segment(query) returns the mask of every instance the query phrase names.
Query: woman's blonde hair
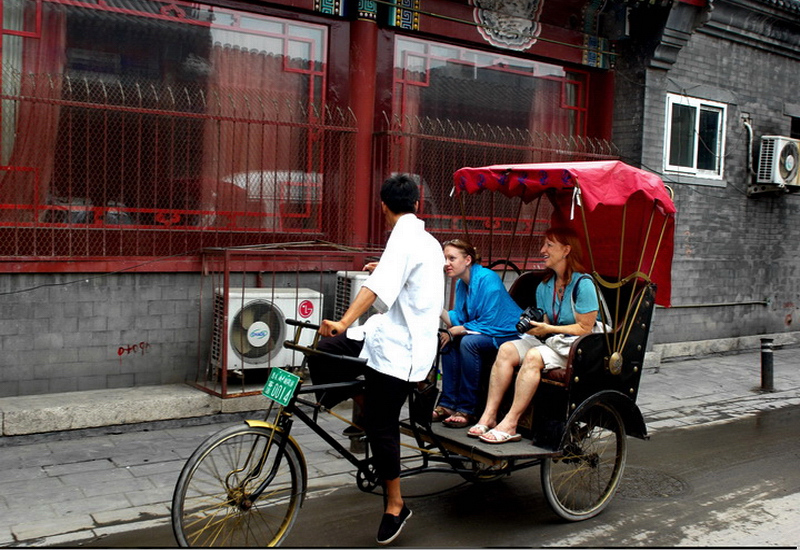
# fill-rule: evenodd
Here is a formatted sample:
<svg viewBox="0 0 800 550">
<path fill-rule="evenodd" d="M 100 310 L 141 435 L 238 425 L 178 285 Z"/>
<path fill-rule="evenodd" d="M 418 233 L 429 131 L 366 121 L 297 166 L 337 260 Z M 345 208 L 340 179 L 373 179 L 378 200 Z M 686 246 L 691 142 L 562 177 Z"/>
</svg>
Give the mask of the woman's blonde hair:
<svg viewBox="0 0 800 550">
<path fill-rule="evenodd" d="M 448 246 L 451 246 L 460 250 L 467 256 L 472 257 L 472 264 L 475 265 L 479 263 L 480 257 L 474 246 L 468 241 L 464 239 L 460 239 L 455 239 L 449 240 L 442 244 L 443 249 Z"/>
</svg>

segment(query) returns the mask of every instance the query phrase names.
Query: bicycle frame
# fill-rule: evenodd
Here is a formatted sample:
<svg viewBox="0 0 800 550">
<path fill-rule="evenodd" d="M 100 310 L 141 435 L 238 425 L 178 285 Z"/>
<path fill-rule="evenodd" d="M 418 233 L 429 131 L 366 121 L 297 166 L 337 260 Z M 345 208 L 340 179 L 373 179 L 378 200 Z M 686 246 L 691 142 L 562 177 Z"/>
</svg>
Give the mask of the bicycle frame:
<svg viewBox="0 0 800 550">
<path fill-rule="evenodd" d="M 273 426 L 286 436 L 281 442 L 281 446 L 285 446 L 292 429 L 295 417 L 308 427 L 334 450 L 356 468 L 363 481 L 359 483 L 359 488 L 367 493 L 380 482 L 370 468 L 371 461 L 368 447 L 364 458 L 359 458 L 319 424 L 316 419 L 323 407 L 318 403 L 303 399 L 299 396 L 322 390 L 338 388 L 363 386 L 363 381 L 348 382 L 303 386 L 299 384 L 287 406 L 278 408 L 276 423 L 272 424 L 264 422 L 267 426 Z M 418 445 L 419 455 L 414 457 L 422 460 L 422 465 L 401 470 L 401 478 L 423 473 L 456 473 L 463 476 L 472 474 L 475 470 L 464 465 L 470 459 L 449 450 L 433 432 L 413 420 L 400 422 L 401 428 L 413 436 Z M 270 475 L 253 493 L 255 499 L 269 486 L 275 471 L 280 466 L 277 460 Z M 526 467 L 537 465 L 539 461 L 535 460 L 528 463 L 511 468 L 508 472 Z M 300 408 L 299 403 L 312 408 L 314 412 L 310 415 Z M 429 444 L 426 448 L 425 436 L 431 438 L 434 452 Z M 433 463 L 447 464 L 447 467 L 430 466 Z M 247 421 L 252 425 L 260 425 L 262 421 Z M 267 417 L 271 412 L 271 407 L 267 412 Z"/>
</svg>

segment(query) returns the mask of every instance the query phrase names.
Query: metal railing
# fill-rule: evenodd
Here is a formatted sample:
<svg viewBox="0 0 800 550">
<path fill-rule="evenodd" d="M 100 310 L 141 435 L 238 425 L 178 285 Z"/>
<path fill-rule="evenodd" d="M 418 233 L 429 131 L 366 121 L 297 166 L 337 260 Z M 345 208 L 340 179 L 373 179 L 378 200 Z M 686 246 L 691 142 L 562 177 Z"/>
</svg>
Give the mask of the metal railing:
<svg viewBox="0 0 800 550">
<path fill-rule="evenodd" d="M 426 227 L 442 240 L 468 235 L 488 263 L 502 259 L 509 259 L 525 263 L 530 256 L 538 254 L 541 244 L 527 237 L 539 237 L 549 225 L 552 208 L 546 202 L 526 204 L 506 199 L 497 200 L 496 194 L 478 194 L 460 203 L 451 195 L 454 171 L 465 166 L 618 159 L 618 152 L 613 143 L 602 139 L 539 133 L 529 130 L 422 117 L 385 117 L 385 129 L 377 137 L 378 158 L 393 170 L 417 174 L 422 188 L 420 216 L 426 223 Z"/>
<path fill-rule="evenodd" d="M 325 214 L 331 193 L 342 192 L 337 183 L 351 180 L 355 120 L 351 111 L 309 104 L 300 100 L 232 89 L 208 92 L 196 86 L 146 85 L 133 81 L 105 81 L 54 75 L 4 74 L 5 90 L 18 90 L 1 96 L 4 114 L 1 127 L 5 156 L 0 171 L 0 255 L 44 257 L 107 256 L 160 256 L 184 253 L 210 246 L 231 246 L 295 240 L 299 238 L 338 238 L 337 217 Z M 42 139 L 23 139 L 25 132 L 38 134 Z"/>
</svg>

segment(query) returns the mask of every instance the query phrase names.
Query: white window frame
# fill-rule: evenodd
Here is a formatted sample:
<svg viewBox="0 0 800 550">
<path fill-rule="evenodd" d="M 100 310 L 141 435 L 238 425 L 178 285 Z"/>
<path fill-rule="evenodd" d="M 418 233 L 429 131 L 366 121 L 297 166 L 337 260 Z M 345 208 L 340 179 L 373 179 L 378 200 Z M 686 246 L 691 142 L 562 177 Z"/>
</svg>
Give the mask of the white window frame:
<svg viewBox="0 0 800 550">
<path fill-rule="evenodd" d="M 663 163 L 665 172 L 679 173 L 708 179 L 723 180 L 727 115 L 727 104 L 681 95 L 668 93 L 665 126 L 664 153 Z M 672 123 L 673 110 L 675 105 L 687 106 L 695 110 L 693 137 L 693 158 L 691 166 L 676 165 L 670 163 L 670 149 L 673 130 Z M 716 136 L 718 145 L 716 153 L 716 166 L 714 170 L 701 169 L 697 167 L 697 152 L 699 147 L 703 146 L 700 142 L 699 133 L 700 118 L 699 114 L 703 110 L 718 112 L 720 116 Z"/>
</svg>

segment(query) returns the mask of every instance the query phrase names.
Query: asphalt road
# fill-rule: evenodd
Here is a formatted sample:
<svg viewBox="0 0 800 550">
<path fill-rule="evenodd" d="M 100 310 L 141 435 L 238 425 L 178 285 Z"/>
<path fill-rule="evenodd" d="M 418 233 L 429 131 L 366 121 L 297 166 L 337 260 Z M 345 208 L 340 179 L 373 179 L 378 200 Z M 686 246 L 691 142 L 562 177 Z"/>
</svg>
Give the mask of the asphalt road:
<svg viewBox="0 0 800 550">
<path fill-rule="evenodd" d="M 587 547 L 774 546 L 797 547 L 800 542 L 800 451 L 800 408 L 788 407 L 726 424 L 658 432 L 649 442 L 630 438 L 627 466 L 619 492 L 612 503 L 600 516 L 580 523 L 568 523 L 559 519 L 548 507 L 541 488 L 538 468 L 516 473 L 499 481 L 480 484 L 465 483 L 457 475 L 425 474 L 404 480 L 404 489 L 414 514 L 394 546 L 421 547 Z M 306 501 L 294 529 L 285 542 L 285 547 L 373 547 L 382 504 L 380 496 L 361 493 L 354 484 Z M 176 546 L 169 527 L 111 535 L 81 546 L 135 548 Z"/>
</svg>

